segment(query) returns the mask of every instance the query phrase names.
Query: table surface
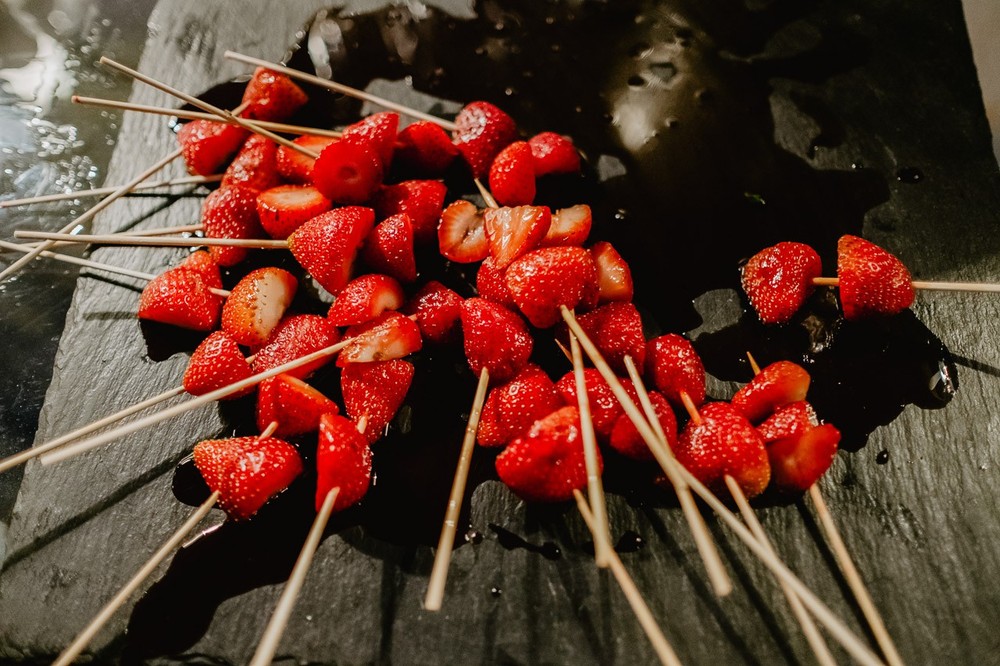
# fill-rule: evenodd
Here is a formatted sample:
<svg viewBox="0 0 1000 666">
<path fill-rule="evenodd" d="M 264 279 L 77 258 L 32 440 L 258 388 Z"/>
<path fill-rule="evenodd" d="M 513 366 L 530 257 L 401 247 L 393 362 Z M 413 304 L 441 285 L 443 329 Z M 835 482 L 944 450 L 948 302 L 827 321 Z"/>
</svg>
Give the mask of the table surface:
<svg viewBox="0 0 1000 666">
<path fill-rule="evenodd" d="M 752 348 L 764 362 L 787 356 L 810 365 L 816 410 L 845 431 L 844 448 L 821 487 L 906 663 L 998 663 L 994 630 L 1000 617 L 1000 516 L 994 490 L 1000 479 L 992 454 L 1000 440 L 995 398 L 1000 366 L 997 298 L 975 294 L 921 293 L 911 311 L 889 321 L 851 327 L 837 320 L 829 297 L 818 296 L 796 323 L 776 331 L 756 325 L 737 292 L 739 259 L 778 239 L 809 240 L 832 268 L 837 235 L 860 233 L 901 255 L 917 279 L 1000 280 L 1000 182 L 958 1 L 757 3 L 751 12 L 741 2 L 585 3 L 578 7 L 525 2 L 435 2 L 424 19 L 359 3 L 328 13 L 311 34 L 325 37 L 336 77 L 447 114 L 469 99 L 494 99 L 529 133 L 549 128 L 575 136 L 591 166 L 582 190 L 597 212 L 596 236 L 613 239 L 636 269 L 637 299 L 650 330 L 688 331 L 707 363 L 712 397 L 723 399 L 750 376 L 742 352 Z M 378 482 L 363 510 L 338 519 L 322 543 L 278 655 L 304 663 L 652 663 L 654 656 L 613 580 L 593 567 L 586 530 L 570 506 L 526 506 L 490 476 L 492 454 L 478 452 L 466 514 L 473 538 L 454 553 L 444 610 L 434 614 L 421 611 L 436 530 L 474 381 L 447 349 L 422 353 L 408 409 L 413 423 L 376 448 Z M 0 482 L 0 508 L 10 517 L 0 578 L 0 658 L 33 662 L 52 658 L 190 511 L 174 468 L 197 440 L 247 429 L 250 404 L 198 410 L 95 453 L 47 468 L 33 462 Z M 137 325 L 135 284 L 38 264 L 2 289 L 4 345 L 0 443 L 9 451 L 47 439 L 178 384 L 196 338 Z M 91 652 L 99 662 L 247 662 L 311 520 L 304 481 L 245 525 L 225 524 L 184 547 L 98 635 Z M 713 597 L 679 510 L 668 498 L 632 481 L 649 473 L 617 462 L 609 493 L 609 515 L 624 560 L 684 663 L 808 663 L 812 657 L 771 577 L 720 523 L 709 520 L 737 589 L 726 600 Z M 115 3 L 93 2 L 79 19 L 93 30 L 70 54 L 88 61 L 107 48 L 150 75 L 191 91 L 203 91 L 246 71 L 220 58 L 226 48 L 281 59 L 326 2 L 139 2 L 117 15 Z M 29 121 L 31 108 L 9 122 L 31 128 L 17 163 L 4 152 L 10 191 L 36 182 L 17 178 L 33 150 L 78 127 L 90 162 L 53 159 L 57 183 L 118 183 L 176 146 L 163 118 L 132 115 L 106 117 L 58 106 L 55 130 Z M 765 496 L 759 515 L 788 564 L 852 627 L 864 631 L 807 503 Z M 188 196 L 127 198 L 96 218 L 97 232 L 188 223 L 198 218 L 200 193 Z M 92 252 L 97 260 L 153 273 L 177 262 L 179 251 L 105 248 Z M 17 226 L 62 227 L 73 215 L 67 206 L 4 214 L 4 230 Z M 71 86 L 125 97 L 130 88 L 85 66 Z M 316 112 L 347 123 L 358 108 L 340 100 Z M 941 369 L 958 376 L 957 392 L 925 383 Z M 136 85 L 132 101 L 166 104 L 163 94 Z M 118 136 L 113 152 L 97 148 Z"/>
</svg>

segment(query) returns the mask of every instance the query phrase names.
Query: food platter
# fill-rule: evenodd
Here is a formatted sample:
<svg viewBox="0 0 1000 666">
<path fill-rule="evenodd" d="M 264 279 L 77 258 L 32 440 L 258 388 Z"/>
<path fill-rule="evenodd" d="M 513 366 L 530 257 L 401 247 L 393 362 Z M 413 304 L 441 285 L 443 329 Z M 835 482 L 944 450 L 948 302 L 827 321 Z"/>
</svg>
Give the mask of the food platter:
<svg viewBox="0 0 1000 666">
<path fill-rule="evenodd" d="M 622 250 L 637 269 L 638 300 L 661 329 L 690 332 L 714 379 L 709 392 L 722 399 L 750 376 L 742 355 L 747 346 L 766 359 L 806 354 L 824 378 L 826 412 L 850 436 L 823 489 L 907 663 L 992 661 L 991 629 L 999 616 L 996 479 L 990 453 L 1000 431 L 993 398 L 1000 355 L 995 346 L 997 301 L 990 296 L 928 294 L 892 323 L 803 340 L 800 334 L 762 329 L 743 314 L 738 260 L 773 241 L 808 236 L 829 264 L 840 233 L 860 233 L 893 249 L 920 279 L 1000 280 L 994 224 L 1000 189 L 957 3 L 887 3 L 879 7 L 776 2 L 748 10 L 739 2 L 713 13 L 691 3 L 575 8 L 526 3 L 426 10 L 454 16 L 408 24 L 405 12 L 360 10 L 348 23 L 334 10 L 317 26 L 341 30 L 348 47 L 336 78 L 364 88 L 373 79 L 398 79 L 408 67 L 376 55 L 416 53 L 412 87 L 452 101 L 496 100 L 531 131 L 554 129 L 574 136 L 594 167 L 594 206 L 606 216 L 603 231 L 624 243 Z M 475 378 L 454 376 L 454 358 L 436 358 L 411 409 L 439 423 L 438 442 L 407 442 L 412 447 L 377 483 L 394 490 L 376 496 L 380 519 L 361 526 L 346 520 L 330 529 L 278 654 L 321 663 L 425 662 L 582 663 L 652 662 L 652 653 L 612 582 L 592 567 L 588 532 L 569 507 L 525 506 L 494 480 L 485 480 L 471 493 L 471 542 L 456 550 L 444 610 L 436 615 L 420 610 L 431 560 L 436 511 L 425 514 L 416 507 L 443 505 Z M 196 441 L 238 428 L 249 420 L 237 406 L 189 414 L 122 444 L 52 467 L 28 464 L 8 537 L 7 559 L 0 575 L 0 642 L 5 657 L 35 659 L 55 655 L 191 509 L 174 498 L 175 466 Z M 312 515 L 266 514 L 247 526 L 225 526 L 191 543 L 135 607 L 121 613 L 93 645 L 99 660 L 247 660 L 281 589 Z M 676 505 L 619 488 L 609 498 L 613 535 L 643 546 L 622 555 L 685 663 L 795 663 L 809 661 L 803 640 L 767 572 L 721 526 L 712 526 L 738 590 L 729 599 L 714 598 Z M 133 317 L 137 292 L 102 280 L 80 279 L 67 320 L 38 429 L 38 442 L 178 384 L 192 341 L 140 329 Z M 324 3 L 160 4 L 139 69 L 189 91 L 206 90 L 245 71 L 220 58 L 228 48 L 279 59 Z M 760 517 L 792 567 L 844 618 L 861 627 L 805 504 L 767 500 Z M 127 115 L 107 182 L 120 182 L 176 145 L 162 118 Z M 198 218 L 199 199 L 129 199 L 96 220 L 95 231 L 186 223 Z M 919 387 L 928 359 L 938 362 L 943 346 L 958 367 L 960 386 L 949 403 Z M 176 251 L 101 248 L 96 259 L 151 272 L 172 264 Z M 406 85 L 371 84 L 383 94 L 434 107 Z M 132 100 L 163 103 L 158 94 L 136 86 Z"/>
</svg>

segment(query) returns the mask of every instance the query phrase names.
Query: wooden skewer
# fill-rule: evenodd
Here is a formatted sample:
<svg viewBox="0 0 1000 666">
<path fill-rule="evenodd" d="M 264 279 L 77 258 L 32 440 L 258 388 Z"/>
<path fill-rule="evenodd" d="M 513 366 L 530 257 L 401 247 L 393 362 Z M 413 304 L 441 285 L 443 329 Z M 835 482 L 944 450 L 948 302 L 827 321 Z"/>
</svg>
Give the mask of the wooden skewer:
<svg viewBox="0 0 1000 666">
<path fill-rule="evenodd" d="M 474 182 L 476 186 L 488 207 L 493 208 L 497 208 L 499 207 L 497 202 L 490 192 L 481 181 L 478 177 Z"/>
<path fill-rule="evenodd" d="M 106 99 L 80 96 L 75 95 L 71 98 L 74 103 L 84 105 L 169 116 L 179 118 L 195 120 L 207 120 L 236 125 L 239 124 L 228 118 L 223 119 L 212 113 L 192 111 L 132 103 Z M 270 121 L 254 120 L 254 124 L 262 128 L 273 131 L 294 134 L 323 136 L 333 138 L 340 138 L 342 133 L 336 130 L 315 128 Z"/>
<path fill-rule="evenodd" d="M 172 226 L 138 230 L 114 233 L 121 237 L 135 237 L 195 233 L 203 230 L 204 226 L 199 223 L 197 224 Z M 57 248 L 80 244 L 72 241 L 53 241 L 50 247 Z M 19 247 L 34 248 L 35 246 L 50 241 L 39 241 L 31 243 L 19 244 Z"/>
<path fill-rule="evenodd" d="M 169 554 L 182 543 L 183 539 L 196 527 L 213 507 L 218 499 L 219 494 L 216 490 L 192 514 L 149 559 L 139 570 L 101 610 L 87 626 L 59 656 L 53 666 L 69 666 L 110 618 L 128 599 Z"/>
<path fill-rule="evenodd" d="M 34 204 L 80 199 L 90 197 L 104 196 L 117 191 L 118 185 L 98 188 L 18 199 L 0 201 L 0 208 L 6 208 Z M 207 176 L 188 176 L 138 184 L 130 190 L 139 191 L 167 187 L 187 185 L 197 185 L 218 182 L 222 179 L 223 173 Z"/>
<path fill-rule="evenodd" d="M 616 553 L 611 549 L 609 566 L 639 622 L 651 643 L 661 663 L 667 666 L 680 666 L 681 662 L 660 628 L 631 577 Z M 602 539 L 599 529 L 583 495 L 579 490 L 574 490 L 574 494 L 578 508 L 596 543 Z"/>
<path fill-rule="evenodd" d="M 1000 292 L 1000 283 L 953 282 L 943 281 L 911 281 L 912 288 L 923 290 L 955 291 L 976 292 Z M 817 286 L 826 286 L 839 287 L 839 278 L 833 277 L 819 277 L 812 280 L 813 284 Z"/>
<path fill-rule="evenodd" d="M 19 230 L 14 233 L 16 238 L 64 241 L 70 243 L 133 246 L 170 247 L 189 247 L 212 246 L 237 247 L 260 249 L 288 249 L 287 241 L 281 240 L 258 239 L 210 238 L 190 238 L 166 236 L 128 236 L 117 234 L 78 234 L 56 233 L 26 230 Z"/>
<path fill-rule="evenodd" d="M 287 75 L 339 93 L 354 97 L 415 118 L 435 123 L 451 131 L 458 127 L 452 122 L 430 115 L 348 86 L 281 65 L 231 51 L 226 51 L 223 57 L 233 60 L 279 72 Z"/>
<path fill-rule="evenodd" d="M 489 371 L 484 367 L 481 372 L 468 422 L 439 540 L 424 602 L 424 609 L 431 611 L 437 611 L 441 609 L 444 593 L 462 501 L 464 497 L 468 474 L 474 449 L 481 411 L 486 395 L 489 379 Z"/>
</svg>

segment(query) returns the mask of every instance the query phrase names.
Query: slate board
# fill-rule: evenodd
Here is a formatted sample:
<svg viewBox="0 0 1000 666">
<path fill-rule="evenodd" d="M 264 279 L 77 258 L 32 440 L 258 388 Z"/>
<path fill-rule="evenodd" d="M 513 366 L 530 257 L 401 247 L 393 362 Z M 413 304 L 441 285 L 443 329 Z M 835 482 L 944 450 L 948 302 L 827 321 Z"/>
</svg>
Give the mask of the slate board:
<svg viewBox="0 0 1000 666">
<path fill-rule="evenodd" d="M 471 498 L 470 521 L 483 540 L 455 551 L 444 611 L 434 615 L 421 610 L 432 549 L 373 539 L 354 526 L 325 538 L 279 653 L 283 660 L 305 663 L 649 663 L 655 659 L 612 579 L 593 568 L 584 528 L 572 511 L 525 506 L 496 482 L 485 482 Z M 866 448 L 839 456 L 823 485 L 824 492 L 907 664 L 998 663 L 994 633 L 1000 614 L 997 486 L 1000 474 L 991 454 L 1000 442 L 1000 419 L 994 407 L 1000 364 L 996 323 L 1000 302 L 989 296 L 922 293 L 912 311 L 962 362 L 961 388 L 947 409 L 927 412 L 912 405 L 872 434 Z M 857 159 L 884 176 L 917 165 L 926 179 L 915 185 L 887 179 L 887 201 L 866 213 L 864 235 L 901 253 L 918 279 L 1000 280 L 996 211 L 1000 209 L 1000 186 L 958 2 L 884 2 L 875 3 L 810 3 L 804 17 L 773 37 L 778 51 L 809 40 L 832 17 L 852 19 L 874 46 L 868 63 L 825 78 L 821 91 L 843 125 L 844 137 L 810 157 L 816 169 L 846 169 Z M 131 437 L 123 444 L 49 468 L 28 464 L 13 518 L 0 585 L 0 656 L 17 662 L 52 659 L 189 511 L 170 492 L 174 465 L 196 440 L 224 432 L 225 419 L 209 408 Z M 671 506 L 633 505 L 612 493 L 609 513 L 617 534 L 636 531 L 647 545 L 622 557 L 685 663 L 807 663 L 812 660 L 774 583 L 722 526 L 712 525 L 738 589 L 724 601 L 712 597 L 679 510 Z M 191 595 L 191 605 L 159 604 L 170 590 L 116 616 L 91 646 L 96 661 L 241 663 L 248 661 L 295 552 L 247 530 L 243 566 L 260 560 L 262 573 L 238 579 L 202 539 L 174 558 L 179 595 Z M 36 437 L 40 442 L 177 384 L 187 362 L 183 353 L 152 361 L 133 317 L 136 290 L 85 276 L 75 293 Z M 243 71 L 220 58 L 226 48 L 278 59 L 322 1 L 280 4 L 256 1 L 218 3 L 187 0 L 159 3 L 140 70 L 189 90 L 201 90 Z M 762 506 L 760 517 L 787 561 L 850 625 L 861 627 L 806 506 Z M 128 115 L 107 178 L 116 183 L 176 145 L 160 118 Z M 198 217 L 198 200 L 182 199 L 165 206 L 129 199 L 97 219 L 97 231 L 188 223 Z M 805 155 L 818 130 L 793 112 L 795 87 L 778 82 L 770 100 L 777 143 L 792 154 Z M 742 309 L 734 291 L 713 288 L 694 303 L 704 336 L 726 328 Z M 94 258 L 155 273 L 177 260 L 178 251 L 101 249 Z M 136 86 L 133 101 L 161 104 L 164 96 Z M 711 390 L 722 398 L 734 377 L 720 373 Z M 305 524 L 278 530 L 290 540 L 304 534 Z M 176 612 L 160 617 L 143 616 L 143 606 Z M 489 3 L 476 9 L 486 16 L 501 10 Z M 876 452 L 889 450 L 888 463 L 876 465 Z M 512 534 L 532 547 L 511 547 Z M 676 2 L 677 11 L 698 11 Z"/>
</svg>

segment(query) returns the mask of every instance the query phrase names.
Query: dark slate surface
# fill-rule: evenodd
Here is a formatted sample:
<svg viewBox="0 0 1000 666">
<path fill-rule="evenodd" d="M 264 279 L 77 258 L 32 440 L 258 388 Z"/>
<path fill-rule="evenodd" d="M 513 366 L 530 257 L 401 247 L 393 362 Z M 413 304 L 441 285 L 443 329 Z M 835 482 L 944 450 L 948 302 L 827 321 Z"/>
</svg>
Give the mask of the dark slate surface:
<svg viewBox="0 0 1000 666">
<path fill-rule="evenodd" d="M 756 27 L 773 22 L 758 44 L 721 39 L 735 62 L 766 53 L 775 94 L 763 98 L 778 149 L 766 154 L 816 172 L 850 173 L 851 164 L 864 163 L 858 187 L 820 193 L 832 201 L 858 189 L 866 177 L 882 184 L 852 210 L 864 226 L 855 230 L 897 251 L 920 279 L 1000 280 L 996 211 L 1000 210 L 1000 178 L 990 148 L 958 2 L 770 3 L 773 11 L 750 15 Z M 331 534 L 323 543 L 279 653 L 289 661 L 343 663 L 651 663 L 655 659 L 613 581 L 595 570 L 581 522 L 568 507 L 527 507 L 499 485 L 487 480 L 472 495 L 469 519 L 483 539 L 455 551 L 444 612 L 431 615 L 420 610 L 433 551 L 427 546 L 375 538 L 352 526 Z M 961 388 L 945 410 L 924 410 L 912 405 L 841 455 L 822 487 L 907 663 L 997 663 L 994 629 L 1000 619 L 1000 520 L 993 488 L 1000 482 L 992 451 L 999 443 L 1000 417 L 996 413 L 1000 300 L 979 295 L 921 294 L 912 313 L 950 349 L 961 365 Z M 0 656 L 25 660 L 52 658 L 189 511 L 170 492 L 174 464 L 195 440 L 231 430 L 228 421 L 212 408 L 131 437 L 124 444 L 47 469 L 28 465 L 8 536 L 8 556 L 0 575 Z M 120 612 L 92 647 L 100 661 L 147 658 L 158 661 L 246 662 L 280 590 L 308 522 L 266 513 L 253 526 L 228 528 L 186 547 L 137 607 Z M 722 527 L 712 525 L 738 588 L 729 599 L 713 599 L 679 512 L 668 503 L 630 503 L 620 493 L 609 496 L 614 534 L 639 533 L 646 547 L 622 556 L 685 663 L 810 663 L 810 655 L 772 581 Z M 38 431 L 39 442 L 177 384 L 187 356 L 153 350 L 154 363 L 133 317 L 136 290 L 94 278 L 82 278 L 74 297 Z M 220 60 L 228 47 L 276 59 L 320 4 L 162 2 L 149 21 L 153 27 L 140 69 L 189 90 L 201 90 L 240 71 Z M 805 506 L 764 503 L 762 520 L 788 562 L 851 625 L 860 626 Z M 748 329 L 735 326 L 742 312 L 731 278 L 679 284 L 668 302 L 697 296 L 691 312 L 677 315 L 707 352 L 715 340 L 736 340 Z M 127 116 L 108 180 L 118 181 L 174 147 L 161 119 Z M 98 219 L 101 232 L 137 222 L 156 227 L 197 217 L 198 201 L 183 199 L 165 207 L 133 199 Z M 99 260 L 155 271 L 176 259 L 175 251 L 105 249 L 95 253 Z M 846 59 L 837 66 L 800 56 L 846 25 L 857 48 L 833 55 Z M 718 361 L 711 392 L 723 398 L 738 379 L 731 362 Z M 679 15 L 711 27 L 712 17 L 701 15 L 695 3 L 670 3 Z M 762 176 L 760 193 L 771 208 L 782 205 L 782 191 Z M 895 180 L 899 169 L 917 167 L 925 176 L 920 184 Z M 639 164 L 618 153 L 643 187 L 642 150 L 633 151 Z M 452 426 L 466 405 L 441 407 L 440 418 Z M 476 7 L 491 22 L 505 17 L 493 3 Z M 133 91 L 141 102 L 165 101 L 147 88 Z M 755 164 L 755 173 L 772 176 L 771 164 Z M 651 233 L 647 245 L 662 245 L 663 235 Z M 875 464 L 879 451 L 889 452 L 887 464 Z M 412 502 L 436 491 L 416 489 Z M 440 452 L 450 470 L 453 454 Z M 605 154 L 617 154 L 588 137 Z"/>
</svg>

